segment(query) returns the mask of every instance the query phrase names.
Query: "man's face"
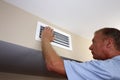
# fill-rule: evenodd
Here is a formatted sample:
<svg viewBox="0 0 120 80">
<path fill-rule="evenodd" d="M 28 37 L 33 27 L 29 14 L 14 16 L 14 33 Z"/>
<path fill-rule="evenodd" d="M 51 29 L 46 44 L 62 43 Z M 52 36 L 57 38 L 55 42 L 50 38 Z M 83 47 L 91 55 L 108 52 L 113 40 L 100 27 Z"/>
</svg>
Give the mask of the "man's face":
<svg viewBox="0 0 120 80">
<path fill-rule="evenodd" d="M 102 34 L 100 33 L 96 33 L 92 41 L 92 45 L 88 48 L 90 49 L 94 59 L 99 59 L 100 60 L 105 59 L 105 46 Z"/>
</svg>

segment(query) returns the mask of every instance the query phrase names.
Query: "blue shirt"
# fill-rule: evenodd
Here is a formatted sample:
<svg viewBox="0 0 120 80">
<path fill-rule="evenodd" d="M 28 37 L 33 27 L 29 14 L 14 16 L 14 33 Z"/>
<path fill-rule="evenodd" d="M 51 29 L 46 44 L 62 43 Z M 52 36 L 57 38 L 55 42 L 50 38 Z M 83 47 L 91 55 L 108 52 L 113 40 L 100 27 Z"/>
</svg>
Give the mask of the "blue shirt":
<svg viewBox="0 0 120 80">
<path fill-rule="evenodd" d="M 68 79 L 69 80 L 120 80 L 120 56 L 117 56 L 111 59 L 105 60 L 92 60 L 87 62 L 81 63 L 73 61 L 65 60 L 64 61 L 64 65 Z"/>
</svg>

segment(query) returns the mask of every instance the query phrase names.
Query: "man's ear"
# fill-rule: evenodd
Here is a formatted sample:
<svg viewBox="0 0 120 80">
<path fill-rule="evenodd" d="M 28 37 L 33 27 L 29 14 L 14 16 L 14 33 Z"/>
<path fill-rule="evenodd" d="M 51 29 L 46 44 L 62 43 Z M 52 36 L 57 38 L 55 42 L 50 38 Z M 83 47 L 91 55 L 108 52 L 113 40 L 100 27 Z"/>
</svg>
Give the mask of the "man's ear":
<svg viewBox="0 0 120 80">
<path fill-rule="evenodd" d="M 105 40 L 104 43 L 106 47 L 106 48 L 110 48 L 114 46 L 114 42 L 112 38 L 109 38 Z"/>
</svg>

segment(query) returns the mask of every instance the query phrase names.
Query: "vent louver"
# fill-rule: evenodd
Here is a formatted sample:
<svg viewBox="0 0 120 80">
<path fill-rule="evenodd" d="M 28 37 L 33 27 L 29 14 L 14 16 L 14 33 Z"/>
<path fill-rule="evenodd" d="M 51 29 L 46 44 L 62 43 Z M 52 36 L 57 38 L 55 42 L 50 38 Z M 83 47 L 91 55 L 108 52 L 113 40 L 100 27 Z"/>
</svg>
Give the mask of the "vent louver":
<svg viewBox="0 0 120 80">
<path fill-rule="evenodd" d="M 61 31 L 54 28 L 54 32 L 55 38 L 51 44 L 52 44 L 59 47 L 70 50 L 72 50 L 71 37 L 70 35 Z M 41 36 L 41 34 L 42 30 L 46 27 L 44 26 L 48 26 L 40 22 L 38 22 L 36 31 L 36 35 L 35 39 L 38 40 L 40 40 Z"/>
</svg>

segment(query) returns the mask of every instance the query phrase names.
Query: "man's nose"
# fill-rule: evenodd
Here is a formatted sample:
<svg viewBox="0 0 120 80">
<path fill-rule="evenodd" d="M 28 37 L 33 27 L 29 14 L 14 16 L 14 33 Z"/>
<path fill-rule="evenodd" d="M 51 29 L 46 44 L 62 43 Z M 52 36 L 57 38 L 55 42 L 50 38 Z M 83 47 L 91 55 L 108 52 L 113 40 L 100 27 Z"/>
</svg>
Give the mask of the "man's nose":
<svg viewBox="0 0 120 80">
<path fill-rule="evenodd" d="M 89 49 L 92 50 L 93 46 L 94 45 L 90 45 Z"/>
</svg>

